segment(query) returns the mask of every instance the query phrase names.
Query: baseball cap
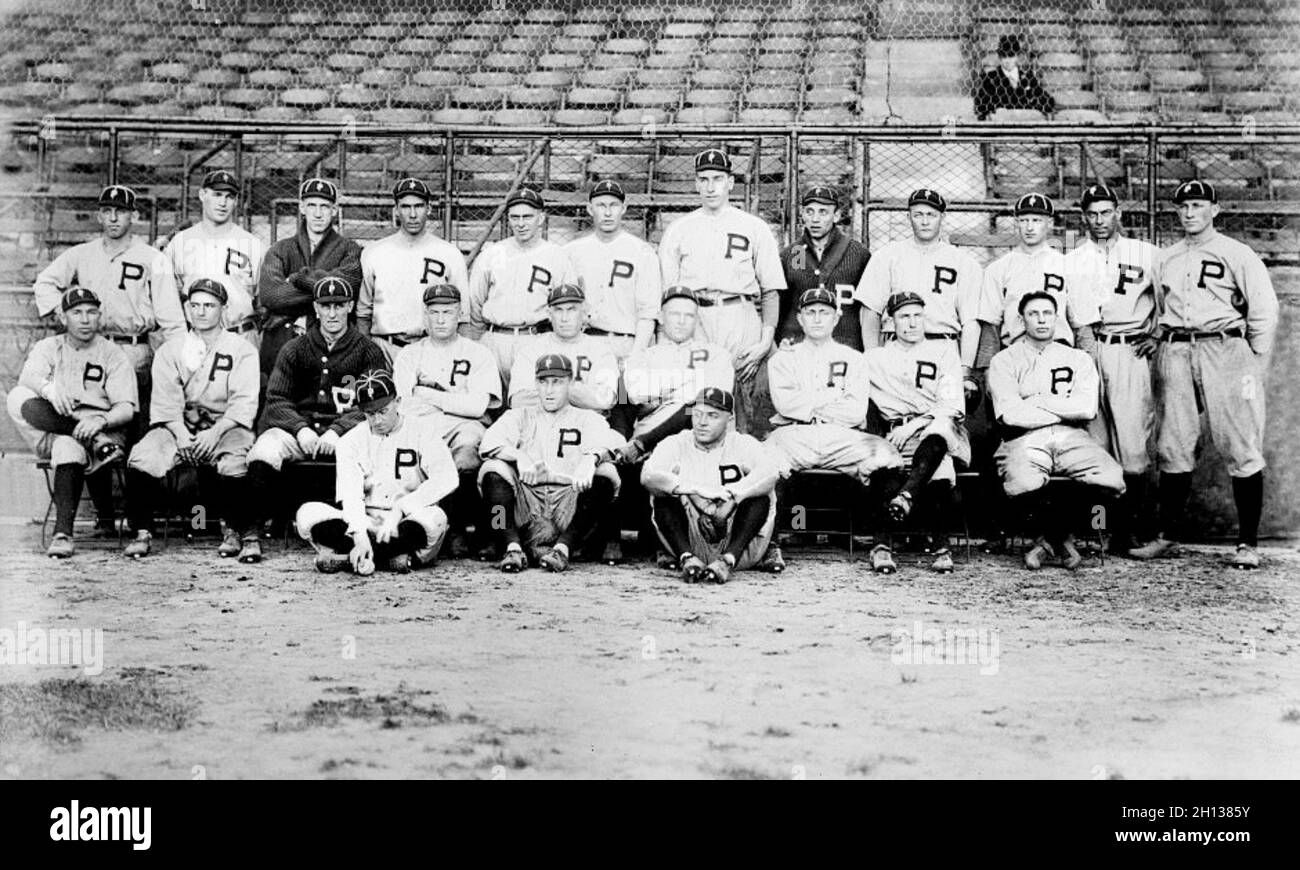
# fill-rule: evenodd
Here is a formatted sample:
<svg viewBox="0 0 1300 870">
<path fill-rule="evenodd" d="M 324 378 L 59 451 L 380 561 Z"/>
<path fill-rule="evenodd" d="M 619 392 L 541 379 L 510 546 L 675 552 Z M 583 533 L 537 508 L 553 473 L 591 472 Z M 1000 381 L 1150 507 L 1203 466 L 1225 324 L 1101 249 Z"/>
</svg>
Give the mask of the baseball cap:
<svg viewBox="0 0 1300 870">
<path fill-rule="evenodd" d="M 674 285 L 665 289 L 661 298 L 661 305 L 671 300 L 681 298 L 690 300 L 698 305 L 699 299 L 695 290 L 689 287 L 682 285 Z"/>
<path fill-rule="evenodd" d="M 388 372 L 381 370 L 372 370 L 361 376 L 355 383 L 354 390 L 356 406 L 364 412 L 374 412 L 381 409 L 393 401 L 396 397 L 396 388 L 393 378 Z"/>
<path fill-rule="evenodd" d="M 721 149 L 709 149 L 702 152 L 695 157 L 694 166 L 696 173 L 708 171 L 718 171 L 732 173 L 732 164 L 730 159 Z"/>
<path fill-rule="evenodd" d="M 548 294 L 547 302 L 548 306 L 552 306 L 572 302 L 585 302 L 585 293 L 580 286 L 573 284 L 561 284 L 551 289 Z"/>
<path fill-rule="evenodd" d="M 1173 194 L 1173 202 L 1179 204 L 1191 200 L 1206 200 L 1212 203 L 1217 203 L 1217 193 L 1214 187 L 1208 182 L 1196 179 L 1181 183 Z"/>
<path fill-rule="evenodd" d="M 907 204 L 909 209 L 916 205 L 927 205 L 941 212 L 945 212 L 947 208 L 946 199 L 936 191 L 928 188 L 920 188 L 912 192 L 909 196 Z"/>
<path fill-rule="evenodd" d="M 535 365 L 535 378 L 560 376 L 573 378 L 573 362 L 566 356 L 559 354 L 546 354 L 538 359 Z"/>
<path fill-rule="evenodd" d="M 226 288 L 218 281 L 208 278 L 199 278 L 190 284 L 184 297 L 189 300 L 195 293 L 204 292 L 216 297 L 223 305 L 228 301 L 228 294 Z"/>
<path fill-rule="evenodd" d="M 327 276 L 317 281 L 313 288 L 313 300 L 317 302 L 345 302 L 354 299 L 351 285 L 345 280 L 336 276 Z"/>
<path fill-rule="evenodd" d="M 1084 191 L 1080 201 L 1080 209 L 1085 210 L 1094 203 L 1108 201 L 1118 205 L 1119 199 L 1113 189 L 1103 184 L 1095 184 L 1087 187 Z"/>
<path fill-rule="evenodd" d="M 399 200 L 408 195 L 412 195 L 422 198 L 427 201 L 433 198 L 432 192 L 426 183 L 414 177 L 408 177 L 400 180 L 393 188 L 393 197 L 395 201 Z"/>
<path fill-rule="evenodd" d="M 618 182 L 611 180 L 603 180 L 596 183 L 591 190 L 589 194 L 589 200 L 593 199 L 599 196 L 612 196 L 617 198 L 621 201 L 626 201 L 626 196 L 623 188 Z"/>
<path fill-rule="evenodd" d="M 895 312 L 904 307 L 911 305 L 919 305 L 924 306 L 925 302 L 922 296 L 912 291 L 906 291 L 897 293 L 891 295 L 887 301 L 886 310 L 887 316 L 892 316 Z"/>
<path fill-rule="evenodd" d="M 1050 199 L 1041 193 L 1029 193 L 1022 196 L 1017 200 L 1014 212 L 1017 217 L 1025 215 L 1041 215 L 1047 217 L 1054 217 L 1054 206 Z"/>
<path fill-rule="evenodd" d="M 338 192 L 335 184 L 327 180 L 318 177 L 304 181 L 300 188 L 299 200 L 311 197 L 323 198 L 332 203 L 337 202 Z"/>
<path fill-rule="evenodd" d="M 455 285 L 445 283 L 427 286 L 423 292 L 423 304 L 427 306 L 434 304 L 460 304 L 462 298 L 459 290 Z"/>
<path fill-rule="evenodd" d="M 728 413 L 734 413 L 735 400 L 731 392 L 715 387 L 706 387 L 699 392 L 692 403 L 694 405 L 706 405 Z"/>
<path fill-rule="evenodd" d="M 838 208 L 840 203 L 838 194 L 833 188 L 825 186 L 813 186 L 805 191 L 801 199 L 801 205 L 806 205 L 816 202 L 827 204 Z"/>
<path fill-rule="evenodd" d="M 239 195 L 239 186 L 237 180 L 233 174 L 225 170 L 214 170 L 205 174 L 202 184 L 202 188 L 217 190 L 224 190 Z"/>
<path fill-rule="evenodd" d="M 813 287 L 803 292 L 799 299 L 799 308 L 801 309 L 808 306 L 820 304 L 829 306 L 833 308 L 837 307 L 835 296 L 828 289 L 821 287 Z"/>
<path fill-rule="evenodd" d="M 546 206 L 542 197 L 538 191 L 530 187 L 520 187 L 507 198 L 506 203 L 507 209 L 516 204 L 525 204 L 539 210 L 545 210 Z"/>
<path fill-rule="evenodd" d="M 89 304 L 100 307 L 101 303 L 99 297 L 92 291 L 86 288 L 72 287 L 63 294 L 61 304 L 61 310 L 65 312 L 78 305 Z"/>
<path fill-rule="evenodd" d="M 120 185 L 109 185 L 102 189 L 97 202 L 98 206 L 114 207 L 134 211 L 136 207 L 137 194 L 131 188 Z"/>
</svg>

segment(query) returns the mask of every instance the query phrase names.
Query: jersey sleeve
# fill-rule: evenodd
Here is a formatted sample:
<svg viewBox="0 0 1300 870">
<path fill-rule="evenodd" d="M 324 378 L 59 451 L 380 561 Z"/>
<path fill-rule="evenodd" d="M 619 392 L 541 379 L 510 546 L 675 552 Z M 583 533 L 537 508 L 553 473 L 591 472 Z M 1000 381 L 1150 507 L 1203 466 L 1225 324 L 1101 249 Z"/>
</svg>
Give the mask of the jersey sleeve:
<svg viewBox="0 0 1300 870">
<path fill-rule="evenodd" d="M 637 281 L 635 291 L 635 305 L 637 320 L 657 320 L 660 304 L 661 286 L 661 272 L 659 259 L 651 247 L 643 244 L 641 261 L 637 268 Z"/>
<path fill-rule="evenodd" d="M 177 361 L 183 342 L 188 339 L 183 338 L 164 345 L 155 355 L 151 368 L 150 422 L 154 425 L 167 424 L 183 421 L 185 402 L 182 374 Z"/>
<path fill-rule="evenodd" d="M 664 288 L 675 286 L 680 282 L 681 272 L 681 254 L 679 238 L 680 232 L 675 231 L 680 222 L 668 227 L 660 242 L 658 253 L 661 282 Z"/>
<path fill-rule="evenodd" d="M 185 334 L 186 324 L 175 276 L 169 260 L 159 251 L 151 248 L 150 271 L 150 298 L 155 320 L 163 342 Z"/>
<path fill-rule="evenodd" d="M 746 473 L 741 479 L 727 486 L 738 501 L 769 494 L 773 491 L 780 475 L 778 463 L 770 448 L 766 447 L 751 436 L 742 434 L 737 436 L 740 458 Z"/>
<path fill-rule="evenodd" d="M 668 495 L 681 481 L 682 461 L 680 455 L 682 440 L 673 435 L 658 443 L 642 466 L 641 483 L 651 494 Z"/>
<path fill-rule="evenodd" d="M 855 288 L 854 299 L 867 308 L 883 316 L 889 282 L 889 267 L 886 256 L 881 251 L 870 257 Z"/>
<path fill-rule="evenodd" d="M 985 269 L 981 288 L 977 319 L 994 326 L 1001 326 L 1003 318 L 1003 302 L 1002 269 L 998 263 L 994 263 Z"/>
<path fill-rule="evenodd" d="M 768 360 L 769 386 L 773 406 L 780 415 L 794 421 L 811 422 L 819 400 L 826 398 L 806 389 L 801 383 L 798 375 L 796 355 L 792 351 L 778 349 Z"/>
<path fill-rule="evenodd" d="M 371 320 L 373 316 L 375 289 L 375 278 L 374 259 L 377 255 L 372 247 L 363 249 L 360 257 L 361 271 L 361 285 L 358 292 L 355 312 L 357 320 Z"/>
<path fill-rule="evenodd" d="M 528 354 L 522 354 L 516 353 L 509 377 L 509 392 L 507 405 L 512 408 L 534 406 L 538 403 L 538 394 L 535 379 L 535 358 Z"/>
<path fill-rule="evenodd" d="M 958 264 L 959 281 L 956 290 L 955 305 L 959 322 L 963 325 L 973 322 L 979 318 L 983 286 L 984 270 L 974 258 L 962 252 Z"/>
<path fill-rule="evenodd" d="M 945 342 L 945 349 L 938 362 L 938 377 L 936 388 L 938 400 L 932 412 L 935 417 L 944 416 L 959 421 L 965 417 L 965 397 L 962 383 L 963 373 L 959 355 L 949 342 Z"/>
<path fill-rule="evenodd" d="M 1267 269 L 1259 257 L 1249 250 L 1241 250 L 1235 271 L 1238 284 L 1246 303 L 1247 339 L 1253 351 L 1261 356 L 1269 353 L 1272 348 L 1279 318 L 1279 303 Z"/>
<path fill-rule="evenodd" d="M 20 373 L 18 383 L 39 394 L 43 387 L 54 380 L 57 359 L 55 341 L 41 340 L 34 345 L 29 353 Z"/>
<path fill-rule="evenodd" d="M 456 490 L 459 483 L 458 473 L 452 455 L 440 435 L 417 418 L 408 418 L 404 425 L 414 425 L 420 428 L 419 448 L 421 471 L 426 478 L 417 488 L 396 500 L 395 505 L 408 515 L 414 510 L 435 505 Z"/>
<path fill-rule="evenodd" d="M 492 260 L 494 260 L 495 246 L 490 244 L 482 249 L 474 261 L 470 272 L 466 308 L 469 324 L 478 334 L 486 329 L 487 324 L 483 315 L 483 309 L 488 297 L 490 289 Z"/>
<path fill-rule="evenodd" d="M 761 291 L 784 290 L 788 288 L 780 256 L 780 248 L 773 230 L 767 223 L 760 220 L 760 230 L 757 234 L 757 250 L 755 254 L 755 272 Z"/>
<path fill-rule="evenodd" d="M 137 412 L 140 407 L 138 392 L 138 384 L 133 364 L 116 345 L 110 344 L 105 360 L 106 379 L 105 390 L 111 404 L 129 403 Z"/>
<path fill-rule="evenodd" d="M 260 388 L 260 369 L 258 353 L 246 342 L 241 341 L 247 350 L 239 355 L 235 362 L 230 378 L 232 391 L 223 417 L 247 428 L 253 428 L 258 408 L 258 396 Z"/>
<path fill-rule="evenodd" d="M 33 294 L 38 313 L 42 317 L 59 310 L 63 293 L 70 287 L 76 275 L 76 267 L 72 248 L 61 253 L 40 272 L 33 286 Z"/>
<path fill-rule="evenodd" d="M 1005 351 L 993 356 L 988 368 L 987 383 L 993 402 L 995 416 L 1005 425 L 1020 428 L 1039 428 L 1057 423 L 1060 419 L 1058 415 L 1038 407 L 1022 397 L 1011 356 Z"/>
<path fill-rule="evenodd" d="M 393 378 L 397 397 L 409 403 L 413 397 L 418 376 L 418 366 L 423 350 L 420 342 L 401 348 L 395 356 L 393 364 Z"/>
<path fill-rule="evenodd" d="M 362 430 L 354 430 L 340 440 L 336 452 L 336 481 L 335 494 L 342 510 L 349 534 L 359 534 L 367 531 L 369 524 L 365 508 L 365 442 Z"/>
<path fill-rule="evenodd" d="M 519 446 L 522 430 L 523 412 L 517 409 L 509 409 L 489 427 L 480 443 L 480 456 L 485 459 L 493 458 L 502 449 L 516 450 Z"/>
</svg>

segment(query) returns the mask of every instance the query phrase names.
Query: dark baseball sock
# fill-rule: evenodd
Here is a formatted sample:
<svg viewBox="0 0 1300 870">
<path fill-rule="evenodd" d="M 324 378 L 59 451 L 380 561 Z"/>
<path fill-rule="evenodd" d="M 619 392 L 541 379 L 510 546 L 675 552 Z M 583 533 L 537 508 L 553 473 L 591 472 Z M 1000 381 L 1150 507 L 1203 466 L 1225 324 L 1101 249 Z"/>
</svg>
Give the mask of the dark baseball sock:
<svg viewBox="0 0 1300 870">
<path fill-rule="evenodd" d="M 914 454 L 910 471 L 902 490 L 909 493 L 915 499 L 921 489 L 931 478 L 948 453 L 946 441 L 940 435 L 929 435 L 921 441 Z"/>
<path fill-rule="evenodd" d="M 612 508 L 616 495 L 615 482 L 596 474 L 590 488 L 577 496 L 575 512 L 572 521 L 559 535 L 556 544 L 563 544 L 572 553 L 576 543 L 585 542 L 605 514 L 613 513 Z"/>
<path fill-rule="evenodd" d="M 20 411 L 24 421 L 33 427 L 41 431 L 61 435 L 72 435 L 78 422 L 75 418 L 59 414 L 48 400 L 42 397 L 27 399 L 22 405 Z"/>
<path fill-rule="evenodd" d="M 1159 485 L 1159 528 L 1163 537 L 1170 540 L 1174 539 L 1176 530 L 1186 508 L 1191 487 L 1192 473 L 1161 473 Z"/>
<path fill-rule="evenodd" d="M 752 497 L 739 502 L 732 516 L 730 534 L 724 554 L 730 554 L 737 563 L 754 538 L 761 532 L 772 506 L 772 497 L 765 495 Z"/>
<path fill-rule="evenodd" d="M 937 546 L 948 547 L 949 537 L 956 525 L 956 508 L 953 485 L 950 481 L 930 481 L 923 489 L 918 504 L 920 511 L 917 521 L 930 531 Z"/>
<path fill-rule="evenodd" d="M 636 438 L 646 453 L 650 452 L 662 441 L 666 438 L 677 433 L 691 428 L 691 416 L 689 407 L 683 407 L 670 416 L 664 421 L 648 432 Z"/>
<path fill-rule="evenodd" d="M 1146 477 L 1142 474 L 1124 474 L 1125 493 L 1113 502 L 1113 509 L 1108 513 L 1109 531 L 1113 540 L 1122 542 L 1126 538 L 1136 540 L 1143 540 L 1143 531 L 1141 519 L 1144 515 L 1146 487 Z"/>
<path fill-rule="evenodd" d="M 615 404 L 610 410 L 608 419 L 610 427 L 626 439 L 630 438 L 635 424 L 636 412 L 636 405 L 627 401 L 627 396 L 621 375 L 618 382 L 618 394 Z"/>
<path fill-rule="evenodd" d="M 1048 502 L 1046 487 L 1011 498 L 1010 502 L 1015 511 L 1021 527 L 1032 540 L 1036 540 L 1041 537 L 1047 537 L 1050 525 L 1047 514 Z"/>
<path fill-rule="evenodd" d="M 281 474 L 269 464 L 259 460 L 248 462 L 246 489 L 249 501 L 245 510 L 247 521 L 254 527 L 260 527 L 261 523 L 268 518 L 283 515 L 282 504 L 282 487 L 277 486 Z"/>
<path fill-rule="evenodd" d="M 480 536 L 485 528 L 483 501 L 478 491 L 477 482 L 477 471 L 459 471 L 457 489 L 445 499 L 444 509 L 448 515 L 450 528 L 457 532 L 466 532 L 471 524 Z"/>
<path fill-rule="evenodd" d="M 515 521 L 515 494 L 509 483 L 496 472 L 489 472 L 483 476 L 482 489 L 488 520 L 488 529 L 499 534 L 502 546 L 520 545 L 520 536 Z"/>
<path fill-rule="evenodd" d="M 253 527 L 254 515 L 251 505 L 252 499 L 251 488 L 247 476 L 233 476 L 219 475 L 217 485 L 220 515 L 230 529 L 241 535 L 248 534 Z"/>
<path fill-rule="evenodd" d="M 1263 491 L 1263 471 L 1246 477 L 1232 479 L 1233 493 L 1237 511 L 1239 526 L 1238 543 L 1255 547 L 1258 543 L 1258 529 L 1262 513 Z"/>
<path fill-rule="evenodd" d="M 672 557 L 677 560 L 691 549 L 687 512 L 679 497 L 667 495 L 653 497 L 652 504 L 652 511 L 654 522 Z"/>
<path fill-rule="evenodd" d="M 84 476 L 84 466 L 74 463 L 65 463 L 54 467 L 53 499 L 56 512 L 55 516 L 54 533 L 71 535 L 76 514 L 81 495 Z"/>
<path fill-rule="evenodd" d="M 114 476 L 110 468 L 102 468 L 95 473 L 87 476 L 85 480 L 85 485 L 95 509 L 98 524 L 106 526 L 112 523 L 116 515 L 114 500 Z"/>
<path fill-rule="evenodd" d="M 396 556 L 404 554 L 412 555 L 417 551 L 427 546 L 427 536 L 422 526 L 411 520 L 404 520 L 399 522 L 396 535 L 387 542 L 383 543 L 375 542 L 373 546 L 377 563 L 382 563 Z"/>
<path fill-rule="evenodd" d="M 788 510 L 788 479 L 779 477 L 774 488 L 773 495 L 776 505 L 776 516 L 775 533 L 778 540 L 784 531 L 803 531 L 794 529 L 792 519 Z"/>
<path fill-rule="evenodd" d="M 902 490 L 908 476 L 907 470 L 899 468 L 881 468 L 871 474 L 866 496 L 866 506 L 872 527 L 879 528 L 893 522 L 888 517 L 886 506 Z"/>
<path fill-rule="evenodd" d="M 347 530 L 347 524 L 343 519 L 337 518 L 320 522 L 311 528 L 310 535 L 312 542 L 318 545 L 333 550 L 336 554 L 347 555 L 352 551 L 353 541 Z"/>
<path fill-rule="evenodd" d="M 131 529 L 136 532 L 145 531 L 154 532 L 154 507 L 159 504 L 163 497 L 163 481 L 139 470 L 128 468 L 126 472 L 126 492 L 125 505 L 127 518 Z"/>
</svg>

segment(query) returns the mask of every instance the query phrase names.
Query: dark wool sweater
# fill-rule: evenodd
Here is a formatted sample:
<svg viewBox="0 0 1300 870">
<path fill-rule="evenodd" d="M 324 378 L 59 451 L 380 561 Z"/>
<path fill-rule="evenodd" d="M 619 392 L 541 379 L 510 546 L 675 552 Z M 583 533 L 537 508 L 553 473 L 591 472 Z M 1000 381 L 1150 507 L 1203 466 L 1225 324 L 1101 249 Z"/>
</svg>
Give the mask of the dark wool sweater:
<svg viewBox="0 0 1300 870">
<path fill-rule="evenodd" d="M 303 426 L 311 426 L 318 435 L 331 428 L 341 436 L 364 418 L 363 412 L 355 408 L 354 386 L 356 379 L 375 369 L 390 370 L 386 357 L 376 344 L 350 326 L 332 349 L 328 348 L 318 326 L 313 326 L 307 333 L 289 341 L 280 352 L 267 384 L 265 406 L 258 422 L 258 434 L 275 427 L 295 435 Z"/>
</svg>

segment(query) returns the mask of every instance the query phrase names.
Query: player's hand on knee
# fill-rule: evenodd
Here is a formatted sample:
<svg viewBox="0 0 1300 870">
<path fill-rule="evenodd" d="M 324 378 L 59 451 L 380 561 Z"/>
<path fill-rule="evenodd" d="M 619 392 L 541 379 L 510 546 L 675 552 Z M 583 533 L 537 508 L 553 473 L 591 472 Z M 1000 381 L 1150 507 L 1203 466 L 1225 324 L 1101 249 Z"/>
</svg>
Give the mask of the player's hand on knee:
<svg viewBox="0 0 1300 870">
<path fill-rule="evenodd" d="M 591 455 L 585 455 L 575 470 L 573 477 L 573 484 L 576 490 L 581 493 L 590 489 L 593 482 L 596 465 L 595 457 Z"/>
<path fill-rule="evenodd" d="M 103 430 L 106 420 L 103 416 L 95 415 L 81 420 L 77 423 L 72 434 L 76 438 L 80 441 L 85 442 L 91 441 L 99 432 Z"/>
<path fill-rule="evenodd" d="M 525 463 L 520 464 L 518 470 L 520 480 L 525 484 L 530 486 L 538 484 L 546 475 L 547 468 L 545 464 L 541 462 L 531 464 Z"/>
<path fill-rule="evenodd" d="M 296 437 L 299 446 L 305 454 L 314 457 L 319 436 L 309 427 L 305 426 L 297 432 Z"/>
<path fill-rule="evenodd" d="M 71 416 L 74 409 L 74 403 L 71 397 L 63 392 L 53 383 L 48 383 L 39 392 L 53 407 L 58 414 L 65 416 Z"/>
<path fill-rule="evenodd" d="M 193 458 L 201 462 L 205 462 L 215 455 L 220 436 L 214 429 L 207 429 L 195 436 L 189 451 Z"/>
<path fill-rule="evenodd" d="M 334 456 L 336 452 L 339 436 L 335 430 L 331 429 L 318 438 L 315 445 L 315 456 Z"/>
</svg>

